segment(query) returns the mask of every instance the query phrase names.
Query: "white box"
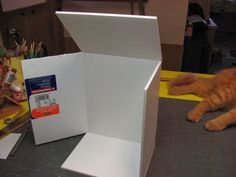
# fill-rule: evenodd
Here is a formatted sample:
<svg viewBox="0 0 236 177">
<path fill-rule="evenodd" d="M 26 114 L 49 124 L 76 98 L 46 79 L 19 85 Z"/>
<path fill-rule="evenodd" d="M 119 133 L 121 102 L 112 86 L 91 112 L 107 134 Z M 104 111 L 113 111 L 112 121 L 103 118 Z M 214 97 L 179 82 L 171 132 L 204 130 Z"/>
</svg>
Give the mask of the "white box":
<svg viewBox="0 0 236 177">
<path fill-rule="evenodd" d="M 157 17 L 88 13 L 62 12 L 56 12 L 57 15 L 80 48 L 82 52 L 38 59 L 27 60 L 23 62 L 24 79 L 30 81 L 27 87 L 31 110 L 35 108 L 39 103 L 44 106 L 49 106 L 49 96 L 53 105 L 56 103 L 59 107 L 59 112 L 48 116 L 32 119 L 32 125 L 36 144 L 44 143 L 84 133 L 86 134 L 64 163 L 63 162 L 62 168 L 88 175 L 103 177 L 142 177 L 146 174 L 155 146 L 156 127 L 157 121 L 159 83 L 161 62 L 161 53 Z M 29 91 L 30 87 L 46 84 L 53 82 L 46 76 L 53 76 L 56 81 L 56 87 L 51 90 L 41 93 L 35 90 L 30 97 Z M 41 99 L 47 97 L 46 103 Z"/>
</svg>

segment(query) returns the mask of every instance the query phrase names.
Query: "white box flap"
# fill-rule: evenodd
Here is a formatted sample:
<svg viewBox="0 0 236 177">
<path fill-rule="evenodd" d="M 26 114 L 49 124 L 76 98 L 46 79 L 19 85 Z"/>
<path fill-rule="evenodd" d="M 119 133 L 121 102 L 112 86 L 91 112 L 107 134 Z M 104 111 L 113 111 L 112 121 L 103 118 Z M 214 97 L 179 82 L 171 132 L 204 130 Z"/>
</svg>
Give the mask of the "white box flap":
<svg viewBox="0 0 236 177">
<path fill-rule="evenodd" d="M 161 60 L 161 54 L 160 41 L 157 21 L 157 17 L 145 16 L 124 15 L 110 14 L 89 13 L 71 12 L 65 12 L 57 11 L 56 14 L 62 22 L 75 41 L 79 47 L 83 52 L 91 53 L 95 53 L 119 56 L 133 57 L 138 58 L 142 58 L 156 60 Z"/>
</svg>

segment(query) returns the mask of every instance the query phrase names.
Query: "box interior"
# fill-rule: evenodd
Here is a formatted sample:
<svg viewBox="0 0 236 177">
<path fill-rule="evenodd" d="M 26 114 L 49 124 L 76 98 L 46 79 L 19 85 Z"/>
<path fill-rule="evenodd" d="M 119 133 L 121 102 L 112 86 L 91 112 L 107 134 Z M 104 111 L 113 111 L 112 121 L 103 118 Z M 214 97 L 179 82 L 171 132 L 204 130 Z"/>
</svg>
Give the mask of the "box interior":
<svg viewBox="0 0 236 177">
<path fill-rule="evenodd" d="M 81 144 L 75 149 L 79 149 L 79 153 L 75 150 L 62 167 L 70 170 L 83 172 L 89 174 L 97 174 L 96 168 L 91 171 L 87 171 L 92 166 L 97 164 L 93 159 L 101 159 L 104 151 L 116 154 L 110 157 L 117 162 L 136 164 L 134 168 L 127 170 L 123 169 L 123 171 L 118 168 L 120 172 L 118 175 L 132 171 L 138 173 L 140 167 L 142 131 L 143 127 L 145 106 L 145 88 L 156 68 L 159 62 L 158 61 L 114 56 L 95 54 L 90 54 L 81 52 L 81 53 L 50 57 L 42 59 L 36 59 L 23 62 L 24 74 L 25 79 L 49 75 L 53 74 L 56 75 L 57 89 L 57 101 L 60 107 L 60 114 L 58 115 L 36 119 L 32 119 L 32 123 L 36 144 L 39 144 L 83 133 L 88 133 L 79 144 Z M 82 162 L 90 164 L 88 168 L 84 168 L 77 164 L 77 168 L 70 167 L 73 162 L 70 158 L 82 159 L 79 154 L 87 154 L 87 160 Z M 87 150 L 91 145 L 96 149 L 97 155 L 93 155 Z M 99 161 L 104 170 L 108 168 L 106 159 Z M 107 144 L 98 144 L 95 135 L 109 143 Z M 120 152 L 123 156 L 118 155 L 116 151 L 120 150 L 120 141 L 124 145 Z M 138 162 L 133 161 L 138 158 Z M 100 154 L 99 149 L 103 151 Z"/>
<path fill-rule="evenodd" d="M 34 131 L 41 131 L 34 135 L 42 135 L 35 139 L 40 141 L 36 144 L 54 140 L 62 136 L 66 137 L 66 130 L 60 133 L 54 137 L 53 132 L 53 128 L 61 130 L 65 130 L 68 126 L 71 130 L 75 130 L 75 135 L 79 129 L 81 133 L 88 132 L 100 134 L 136 142 L 141 142 L 143 113 L 144 89 L 158 62 L 157 61 L 122 57 L 83 53 L 74 54 L 51 57 L 23 62 L 25 79 L 55 74 L 57 83 L 58 92 L 57 101 L 60 106 L 60 114 L 49 118 L 33 119 Z M 65 120 L 62 124 L 61 120 Z M 54 126 L 50 127 L 52 123 Z"/>
</svg>

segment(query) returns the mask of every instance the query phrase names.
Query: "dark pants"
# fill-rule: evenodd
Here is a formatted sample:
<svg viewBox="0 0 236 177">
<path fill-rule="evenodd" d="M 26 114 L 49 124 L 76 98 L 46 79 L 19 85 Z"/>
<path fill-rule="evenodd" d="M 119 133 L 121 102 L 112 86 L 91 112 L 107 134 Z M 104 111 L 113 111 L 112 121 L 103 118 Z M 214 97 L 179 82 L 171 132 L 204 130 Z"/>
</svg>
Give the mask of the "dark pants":
<svg viewBox="0 0 236 177">
<path fill-rule="evenodd" d="M 209 58 L 209 49 L 210 49 L 208 41 L 206 36 L 204 35 L 197 35 L 195 36 L 189 37 L 185 37 L 184 42 L 184 48 L 182 64 L 182 71 L 187 72 L 206 73 L 207 71 L 208 64 Z"/>
</svg>

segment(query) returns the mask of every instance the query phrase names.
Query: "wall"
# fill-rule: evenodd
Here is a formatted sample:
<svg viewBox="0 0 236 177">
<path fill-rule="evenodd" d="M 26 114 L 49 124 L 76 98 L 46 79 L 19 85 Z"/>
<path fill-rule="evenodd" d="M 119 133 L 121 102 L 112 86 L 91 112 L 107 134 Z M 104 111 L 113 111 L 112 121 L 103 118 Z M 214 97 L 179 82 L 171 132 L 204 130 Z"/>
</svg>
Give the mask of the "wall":
<svg viewBox="0 0 236 177">
<path fill-rule="evenodd" d="M 149 0 L 149 3 L 147 3 L 145 8 L 147 16 L 148 15 L 154 15 L 158 17 L 159 21 L 160 30 L 161 42 L 167 44 L 173 44 L 182 45 L 183 43 L 184 35 L 186 20 L 187 10 L 188 0 L 180 0 L 176 1 L 170 0 Z"/>
<path fill-rule="evenodd" d="M 3 12 L 10 11 L 17 9 L 26 7 L 42 3 L 44 3 L 47 1 L 45 0 L 1 0 L 2 6 L 2 8 Z"/>
<path fill-rule="evenodd" d="M 183 45 L 185 28 L 187 12 L 188 2 L 188 0 L 180 0 L 176 1 L 172 0 L 149 0 L 149 3 L 147 3 L 145 8 L 147 16 L 148 15 L 154 15 L 158 17 L 160 32 L 161 44 L 163 61 L 162 64 L 162 69 L 171 70 L 175 70 L 180 71 L 182 66 Z"/>
<path fill-rule="evenodd" d="M 163 51 L 163 69 L 180 70 L 181 68 L 184 35 L 186 19 L 187 12 L 188 0 L 180 0 L 176 1 L 172 0 L 149 0 L 145 5 L 145 9 L 146 15 L 157 16 L 158 18 L 161 43 L 166 47 L 162 47 Z M 113 13 L 131 14 L 131 4 L 128 2 L 121 2 L 117 1 L 111 2 L 98 2 L 88 1 L 63 1 L 62 10 L 77 11 L 81 11 Z M 29 5 L 32 3 L 40 3 L 44 0 L 20 0 L 16 2 L 15 0 L 1 0 L 3 7 L 8 1 L 8 9 L 15 8 L 19 8 L 19 1 L 24 2 L 22 5 Z M 65 40 L 66 44 L 65 46 L 66 50 L 71 50 L 68 52 L 73 52 L 78 50 L 73 41 L 67 37 L 70 36 L 65 32 Z M 138 8 L 138 4 L 135 2 L 134 9 L 134 14 L 139 14 Z M 176 56 L 176 52 L 178 53 Z"/>
<path fill-rule="evenodd" d="M 129 2 L 105 2 L 87 1 L 79 1 L 81 2 L 75 1 L 63 1 L 62 6 L 64 11 L 71 11 L 90 12 L 96 12 L 113 13 L 130 14 L 131 12 L 131 7 L 130 9 L 131 3 Z M 138 14 L 138 10 L 136 2 L 134 7 L 135 13 L 136 14 Z"/>
<path fill-rule="evenodd" d="M 5 47 L 8 49 L 14 49 L 16 46 L 13 39 L 10 36 L 9 32 L 11 28 L 16 28 L 20 35 L 19 43 L 24 38 L 27 42 L 28 48 L 30 43 L 34 41 L 38 44 L 41 40 L 44 46 L 46 47 L 49 55 L 56 55 L 64 53 L 64 40 L 63 33 L 64 29 L 59 20 L 56 16 L 55 13 L 58 7 L 56 1 L 50 1 L 50 2 L 24 8 L 21 8 L 16 10 L 3 13 L 0 19 L 0 28 Z"/>
</svg>

